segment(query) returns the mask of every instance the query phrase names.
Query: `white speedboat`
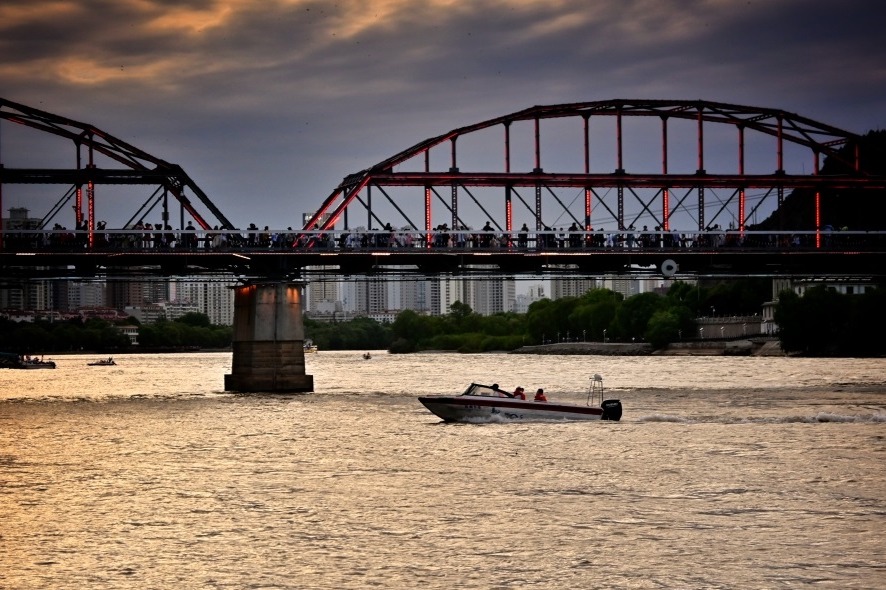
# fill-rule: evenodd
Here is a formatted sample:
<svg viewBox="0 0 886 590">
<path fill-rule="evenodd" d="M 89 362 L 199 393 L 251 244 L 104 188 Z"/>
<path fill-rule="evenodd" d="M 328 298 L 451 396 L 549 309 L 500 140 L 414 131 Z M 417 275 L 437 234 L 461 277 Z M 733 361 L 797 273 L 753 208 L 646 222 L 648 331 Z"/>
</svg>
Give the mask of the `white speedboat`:
<svg viewBox="0 0 886 590">
<path fill-rule="evenodd" d="M 620 401 L 615 399 L 603 400 L 602 376 L 594 374 L 588 393 L 587 403 L 583 405 L 564 402 L 525 400 L 499 389 L 497 385 L 487 385 L 472 383 L 462 394 L 453 396 L 424 396 L 417 398 L 425 407 L 446 422 L 531 421 L 556 420 L 604 420 L 619 421 L 622 414 L 622 407 Z"/>
</svg>

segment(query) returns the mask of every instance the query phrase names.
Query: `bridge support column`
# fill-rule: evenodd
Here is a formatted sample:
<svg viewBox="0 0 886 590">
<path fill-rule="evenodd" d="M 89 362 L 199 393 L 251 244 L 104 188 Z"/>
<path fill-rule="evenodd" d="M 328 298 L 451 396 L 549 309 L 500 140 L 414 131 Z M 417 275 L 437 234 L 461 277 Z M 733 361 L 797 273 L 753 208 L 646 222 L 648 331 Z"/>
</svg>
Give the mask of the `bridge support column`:
<svg viewBox="0 0 886 590">
<path fill-rule="evenodd" d="M 224 376 L 225 391 L 281 393 L 313 391 L 313 376 L 305 374 L 304 329 L 302 314 L 303 285 L 283 282 L 239 286 L 235 290 L 235 301 L 232 373 Z"/>
</svg>

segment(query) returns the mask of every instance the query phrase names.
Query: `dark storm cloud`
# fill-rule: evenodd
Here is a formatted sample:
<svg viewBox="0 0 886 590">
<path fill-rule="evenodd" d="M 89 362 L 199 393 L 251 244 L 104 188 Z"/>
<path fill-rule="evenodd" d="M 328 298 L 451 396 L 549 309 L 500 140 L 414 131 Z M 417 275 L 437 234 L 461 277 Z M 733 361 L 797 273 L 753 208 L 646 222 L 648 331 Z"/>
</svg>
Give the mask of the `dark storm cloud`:
<svg viewBox="0 0 886 590">
<path fill-rule="evenodd" d="M 95 125 L 164 159 L 182 164 L 232 219 L 271 223 L 282 209 L 291 217 L 316 206 L 344 175 L 372 164 L 427 137 L 536 104 L 624 98 L 695 98 L 782 108 L 858 132 L 884 126 L 884 59 L 875 1 L 853 0 L 839 4 L 823 0 L 709 1 L 614 0 L 602 3 L 579 0 L 495 0 L 472 2 L 395 0 L 322 2 L 225 0 L 181 1 L 136 0 L 49 2 L 6 0 L 0 7 L 0 75 L 3 97 Z"/>
</svg>

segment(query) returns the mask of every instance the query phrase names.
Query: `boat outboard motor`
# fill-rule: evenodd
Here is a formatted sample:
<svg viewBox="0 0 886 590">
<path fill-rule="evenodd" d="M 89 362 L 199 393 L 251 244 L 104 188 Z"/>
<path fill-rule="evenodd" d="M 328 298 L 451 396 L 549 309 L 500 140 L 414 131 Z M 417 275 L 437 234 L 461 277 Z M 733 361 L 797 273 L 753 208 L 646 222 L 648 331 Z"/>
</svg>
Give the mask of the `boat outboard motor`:
<svg viewBox="0 0 886 590">
<path fill-rule="evenodd" d="M 601 420 L 619 421 L 622 415 L 622 407 L 620 400 L 610 399 L 602 402 L 601 405 L 603 412 Z"/>
</svg>

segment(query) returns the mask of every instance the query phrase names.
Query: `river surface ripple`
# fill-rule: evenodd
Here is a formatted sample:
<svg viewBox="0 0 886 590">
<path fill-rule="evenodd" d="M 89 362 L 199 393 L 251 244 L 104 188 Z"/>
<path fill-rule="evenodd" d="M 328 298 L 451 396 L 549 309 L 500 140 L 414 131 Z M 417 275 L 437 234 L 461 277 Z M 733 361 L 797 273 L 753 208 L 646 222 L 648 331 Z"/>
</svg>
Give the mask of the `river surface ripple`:
<svg viewBox="0 0 886 590">
<path fill-rule="evenodd" d="M 232 361 L 229 353 L 119 356 L 115 367 L 86 367 L 92 356 L 57 356 L 57 370 L 0 371 L 0 589 L 231 588 L 466 588 L 886 588 L 886 363 L 881 359 L 817 359 L 701 357 L 629 357 L 425 354 L 397 355 L 321 351 L 306 358 L 318 392 L 304 395 L 231 395 L 220 391 Z M 416 401 L 416 395 L 460 392 L 471 381 L 545 389 L 550 399 L 582 403 L 592 374 L 603 374 L 608 396 L 622 399 L 625 415 L 620 423 L 443 424 Z"/>
</svg>

